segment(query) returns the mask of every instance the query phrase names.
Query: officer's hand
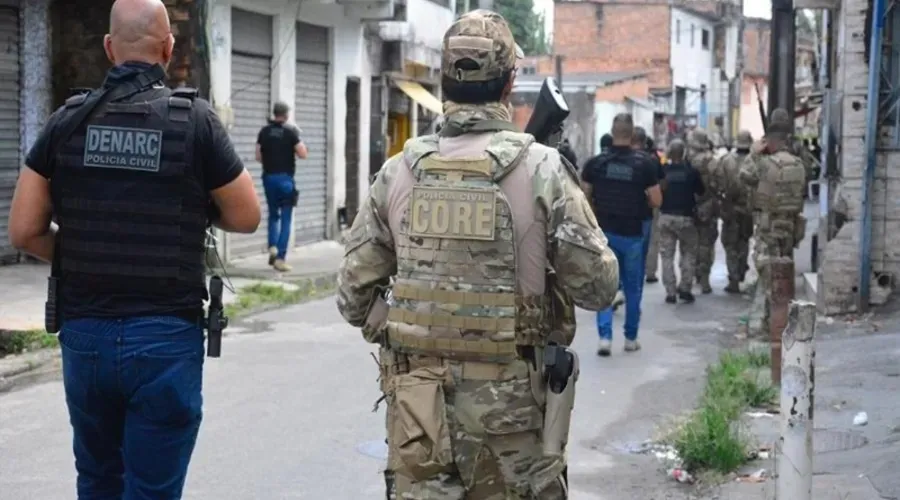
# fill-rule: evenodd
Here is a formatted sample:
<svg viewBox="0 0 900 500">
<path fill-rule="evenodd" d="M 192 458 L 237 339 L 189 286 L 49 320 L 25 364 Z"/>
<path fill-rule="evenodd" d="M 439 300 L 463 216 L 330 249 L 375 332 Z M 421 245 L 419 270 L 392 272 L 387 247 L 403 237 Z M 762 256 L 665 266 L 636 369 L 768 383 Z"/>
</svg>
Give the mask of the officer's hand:
<svg viewBox="0 0 900 500">
<path fill-rule="evenodd" d="M 754 143 L 751 149 L 754 153 L 758 154 L 762 153 L 767 149 L 767 143 L 764 137 L 754 142 Z"/>
</svg>

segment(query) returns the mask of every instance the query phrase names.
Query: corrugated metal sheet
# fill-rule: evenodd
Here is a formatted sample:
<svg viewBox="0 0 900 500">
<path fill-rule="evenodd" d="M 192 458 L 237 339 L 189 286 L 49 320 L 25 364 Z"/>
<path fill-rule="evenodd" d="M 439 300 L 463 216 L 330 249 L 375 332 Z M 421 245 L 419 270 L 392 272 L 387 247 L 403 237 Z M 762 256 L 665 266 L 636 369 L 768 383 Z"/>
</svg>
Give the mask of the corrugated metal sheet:
<svg viewBox="0 0 900 500">
<path fill-rule="evenodd" d="M 256 143 L 260 129 L 266 125 L 270 110 L 271 80 L 270 72 L 271 58 L 237 54 L 233 52 L 231 65 L 232 93 L 231 105 L 234 113 L 234 125 L 230 132 L 236 150 L 254 181 L 262 208 L 263 223 L 260 230 L 253 234 L 229 234 L 227 246 L 229 260 L 265 252 L 267 248 L 267 232 L 264 226 L 268 215 L 262 183 L 262 165 L 255 160 Z"/>
<path fill-rule="evenodd" d="M 20 41 L 19 28 L 19 17 L 17 9 L 6 7 L 0 7 L 0 262 L 15 259 L 18 254 L 9 242 L 7 224 L 10 207 L 20 164 L 20 136 L 19 99 L 20 79 L 19 46 Z"/>
<path fill-rule="evenodd" d="M 298 22 L 296 29 L 296 59 L 299 61 L 328 63 L 330 56 L 330 31 L 327 27 L 323 27 L 301 22 Z"/>
<path fill-rule="evenodd" d="M 326 233 L 327 188 L 328 163 L 327 159 L 328 137 L 328 108 L 329 68 L 327 64 L 298 61 L 296 70 L 295 119 L 296 123 L 301 130 L 301 138 L 307 146 L 309 153 L 307 158 L 298 162 L 296 181 L 299 198 L 294 217 L 295 239 L 298 244 L 324 240 Z"/>
</svg>

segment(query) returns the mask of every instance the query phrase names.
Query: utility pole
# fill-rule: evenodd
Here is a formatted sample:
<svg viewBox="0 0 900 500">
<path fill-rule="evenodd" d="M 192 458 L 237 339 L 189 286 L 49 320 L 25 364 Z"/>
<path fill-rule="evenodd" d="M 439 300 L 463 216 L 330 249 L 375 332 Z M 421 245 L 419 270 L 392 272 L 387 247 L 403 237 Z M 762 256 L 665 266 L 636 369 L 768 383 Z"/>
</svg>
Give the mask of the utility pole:
<svg viewBox="0 0 900 500">
<path fill-rule="evenodd" d="M 772 0 L 772 13 L 770 25 L 770 53 L 768 107 L 769 113 L 776 108 L 784 108 L 792 119 L 794 118 L 795 94 L 796 34 L 793 0 Z"/>
<path fill-rule="evenodd" d="M 554 56 L 555 70 L 555 75 L 557 86 L 562 94 L 565 95 L 565 92 L 563 88 L 563 62 L 565 57 L 558 54 Z"/>
<path fill-rule="evenodd" d="M 737 15 L 738 20 L 737 27 L 737 49 L 734 81 L 732 87 L 732 99 L 730 103 L 729 115 L 732 119 L 730 132 L 732 140 L 739 134 L 741 129 L 740 122 L 740 112 L 742 100 L 743 77 L 744 61 L 744 41 L 745 19 L 743 12 L 744 6 L 744 0 L 739 0 Z"/>
</svg>

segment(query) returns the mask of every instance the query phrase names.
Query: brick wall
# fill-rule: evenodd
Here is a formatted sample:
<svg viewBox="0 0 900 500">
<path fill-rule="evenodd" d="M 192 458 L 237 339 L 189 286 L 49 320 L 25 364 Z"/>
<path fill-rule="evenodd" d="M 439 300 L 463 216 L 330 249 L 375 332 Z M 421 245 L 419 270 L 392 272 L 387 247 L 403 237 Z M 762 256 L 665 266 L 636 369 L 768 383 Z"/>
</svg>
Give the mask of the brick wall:
<svg viewBox="0 0 900 500">
<path fill-rule="evenodd" d="M 625 97 L 629 97 L 643 98 L 647 96 L 651 87 L 649 79 L 645 77 L 632 79 L 598 88 L 595 93 L 595 100 L 603 102 L 624 102 Z"/>
<path fill-rule="evenodd" d="M 744 62 L 744 72 L 755 75 L 768 75 L 770 44 L 770 33 L 769 22 L 766 20 L 746 19 L 743 38 Z"/>
<path fill-rule="evenodd" d="M 70 0 L 54 2 L 51 9 L 53 57 L 52 69 L 53 79 L 53 107 L 61 105 L 70 94 L 70 87 L 96 87 L 101 84 L 110 65 L 103 48 L 103 38 L 109 27 L 109 14 L 113 0 Z M 203 3 L 192 0 L 166 0 L 176 41 L 173 58 L 168 69 L 170 87 L 185 84 L 198 87 L 204 96 L 208 95 L 209 86 L 207 65 L 204 50 L 202 13 Z"/>
<path fill-rule="evenodd" d="M 554 51 L 566 57 L 564 64 L 564 72 L 576 73 L 645 70 L 651 72 L 648 78 L 652 88 L 667 89 L 671 87 L 670 50 L 670 13 L 668 5 L 644 4 L 638 0 L 631 2 L 601 3 L 556 3 L 554 13 Z M 548 58 L 538 62 L 538 70 L 553 72 L 552 63 Z"/>
</svg>

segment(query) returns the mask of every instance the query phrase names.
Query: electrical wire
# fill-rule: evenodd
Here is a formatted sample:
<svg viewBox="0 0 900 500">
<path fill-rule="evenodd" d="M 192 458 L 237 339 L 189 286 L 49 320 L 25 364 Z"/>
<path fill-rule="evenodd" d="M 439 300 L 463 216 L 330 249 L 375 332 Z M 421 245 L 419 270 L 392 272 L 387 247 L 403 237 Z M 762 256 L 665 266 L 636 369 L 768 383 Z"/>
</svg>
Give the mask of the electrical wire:
<svg viewBox="0 0 900 500">
<path fill-rule="evenodd" d="M 229 105 L 235 96 L 263 82 L 268 78 L 271 78 L 274 71 L 278 66 L 291 43 L 296 43 L 295 35 L 297 31 L 297 23 L 296 21 L 299 16 L 304 0 L 298 0 L 296 9 L 293 18 L 295 20 L 291 32 L 277 56 L 271 63 L 269 75 L 260 78 L 247 84 L 239 89 L 232 92 L 225 105 Z"/>
</svg>

